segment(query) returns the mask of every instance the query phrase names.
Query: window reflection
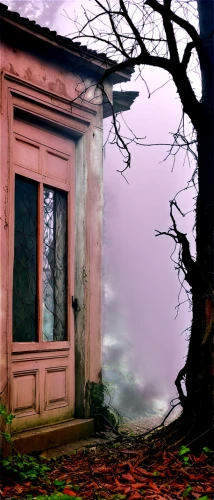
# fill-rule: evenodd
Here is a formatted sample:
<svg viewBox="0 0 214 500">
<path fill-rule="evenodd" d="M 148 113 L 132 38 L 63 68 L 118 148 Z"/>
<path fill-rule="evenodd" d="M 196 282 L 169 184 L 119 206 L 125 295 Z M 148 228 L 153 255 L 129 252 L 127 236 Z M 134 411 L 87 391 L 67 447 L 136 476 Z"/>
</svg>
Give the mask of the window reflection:
<svg viewBox="0 0 214 500">
<path fill-rule="evenodd" d="M 15 184 L 15 216 L 14 239 L 14 259 L 13 282 L 13 342 L 35 342 L 37 339 L 37 200 L 38 192 L 37 184 L 16 175 Z"/>
<path fill-rule="evenodd" d="M 67 295 L 66 291 L 67 251 L 67 194 L 58 190 L 45 187 L 44 190 L 44 243 L 43 266 L 43 341 L 60 341 L 66 339 L 66 309 Z"/>
</svg>

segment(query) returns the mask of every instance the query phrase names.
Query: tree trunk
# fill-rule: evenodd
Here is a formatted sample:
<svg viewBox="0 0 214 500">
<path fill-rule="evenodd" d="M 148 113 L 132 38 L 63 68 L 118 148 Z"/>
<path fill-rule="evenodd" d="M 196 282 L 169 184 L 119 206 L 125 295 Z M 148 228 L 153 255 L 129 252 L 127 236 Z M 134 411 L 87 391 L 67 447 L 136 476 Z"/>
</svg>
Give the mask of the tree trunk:
<svg viewBox="0 0 214 500">
<path fill-rule="evenodd" d="M 200 29 L 200 34 L 203 45 L 203 60 L 201 69 L 202 81 L 202 114 L 198 131 L 198 177 L 199 187 L 196 211 L 196 244 L 197 254 L 196 281 L 192 288 L 193 310 L 193 316 L 191 334 L 185 371 L 186 377 L 186 397 L 184 401 L 183 418 L 189 431 L 188 441 L 196 438 L 203 434 L 198 442 L 208 443 L 214 434 L 214 312 L 214 33 L 214 4 L 212 0 L 198 0 L 198 5 Z"/>
</svg>

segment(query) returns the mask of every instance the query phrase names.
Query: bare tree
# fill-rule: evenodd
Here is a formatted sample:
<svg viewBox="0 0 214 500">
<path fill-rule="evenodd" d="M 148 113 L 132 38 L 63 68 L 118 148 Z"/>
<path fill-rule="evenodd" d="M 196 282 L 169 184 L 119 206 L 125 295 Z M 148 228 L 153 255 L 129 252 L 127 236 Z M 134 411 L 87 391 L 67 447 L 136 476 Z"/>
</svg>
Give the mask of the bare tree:
<svg viewBox="0 0 214 500">
<path fill-rule="evenodd" d="M 176 144 L 191 150 L 197 158 L 197 201 L 195 209 L 196 213 L 196 258 L 192 257 L 187 236 L 179 231 L 175 216 L 176 210 L 180 210 L 175 199 L 170 204 L 170 212 L 172 224 L 168 231 L 158 234 L 166 234 L 174 239 L 175 243 L 179 245 L 179 268 L 184 274 L 184 278 L 189 285 L 192 296 L 192 322 L 188 353 L 185 365 L 179 373 L 175 382 L 183 410 L 180 418 L 175 427 L 181 438 L 185 436 L 188 441 L 206 442 L 213 435 L 214 381 L 214 228 L 214 95 L 214 0 L 101 0 L 93 0 L 98 10 L 94 13 L 85 10 L 85 24 L 81 27 L 76 20 L 77 32 L 72 39 L 88 39 L 88 46 L 98 47 L 110 57 L 117 58 L 117 62 L 105 71 L 98 85 L 103 92 L 103 82 L 117 71 L 136 66 L 142 78 L 144 66 L 156 67 L 166 71 L 175 84 L 181 102 L 184 118 L 174 138 L 171 151 Z M 117 125 L 117 118 L 113 113 L 113 121 L 118 145 L 126 156 L 126 168 L 130 167 L 130 156 L 127 143 L 121 135 Z M 196 95 L 190 70 L 195 70 L 196 65 L 200 71 L 201 85 L 201 97 Z M 190 138 L 185 136 L 184 125 L 185 115 L 192 122 L 193 134 Z M 185 381 L 186 391 L 182 387 L 181 380 Z M 196 142 L 198 150 L 193 150 Z"/>
</svg>

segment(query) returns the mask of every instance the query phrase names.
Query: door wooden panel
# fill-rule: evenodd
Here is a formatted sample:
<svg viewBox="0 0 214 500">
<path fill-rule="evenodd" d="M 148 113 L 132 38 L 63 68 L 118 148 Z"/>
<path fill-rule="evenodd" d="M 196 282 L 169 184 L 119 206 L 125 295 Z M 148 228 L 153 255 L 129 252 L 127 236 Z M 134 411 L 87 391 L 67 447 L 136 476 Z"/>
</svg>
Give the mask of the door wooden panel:
<svg viewBox="0 0 214 500">
<path fill-rule="evenodd" d="M 36 341 L 30 342 L 21 335 L 22 342 L 16 341 L 12 342 L 11 385 L 11 408 L 16 417 L 13 422 L 12 429 L 16 430 L 33 427 L 67 419 L 72 417 L 74 412 L 74 326 L 73 313 L 71 309 L 71 297 L 74 293 L 74 197 L 75 143 L 51 132 L 51 128 L 47 131 L 34 126 L 33 122 L 25 123 L 16 119 L 14 123 L 13 162 L 13 183 L 18 174 L 20 180 L 28 178 L 35 183 L 38 192 L 37 201 L 38 205 L 37 266 L 36 304 L 37 310 L 37 330 Z M 61 301 L 62 305 L 54 302 L 59 300 L 59 293 L 54 293 L 51 302 L 53 322 L 52 328 L 55 328 L 56 310 L 60 315 L 60 307 L 64 307 L 66 316 L 66 331 L 62 341 L 58 340 L 52 341 L 53 337 L 44 336 L 42 331 L 44 327 L 43 317 L 45 308 L 49 307 L 44 301 L 43 283 L 44 279 L 44 261 L 43 254 L 47 245 L 48 236 L 52 246 L 48 249 L 49 269 L 51 291 L 57 285 L 65 288 L 59 292 L 64 294 L 66 302 Z M 54 208 L 53 198 L 60 199 L 58 192 L 63 194 L 63 190 L 66 194 L 67 212 L 66 233 L 66 246 L 61 252 L 67 275 L 66 286 L 60 276 L 60 271 L 56 264 L 60 254 L 60 250 L 57 241 L 57 233 L 60 222 L 60 203 L 58 209 Z M 44 202 L 46 192 L 46 204 L 50 210 L 57 210 L 50 223 L 48 235 L 45 240 L 44 233 L 46 224 Z M 18 229 L 25 225 L 25 232 L 20 237 L 20 246 L 27 232 L 25 218 L 29 209 L 26 201 L 26 215 L 21 212 L 22 221 L 17 225 Z M 27 241 L 26 252 L 30 252 L 30 245 L 35 243 L 33 239 Z M 31 286 L 25 284 L 27 277 L 24 276 L 20 286 Z M 14 247 L 14 227 L 11 236 L 11 243 Z M 11 324 L 11 335 L 13 339 L 13 328 Z M 29 324 L 25 323 L 26 332 Z M 56 216 L 59 222 L 56 227 Z M 55 224 L 55 231 L 51 224 Z M 52 264 L 51 254 L 54 260 Z M 20 297 L 26 294 L 20 293 Z"/>
<path fill-rule="evenodd" d="M 36 172 L 39 172 L 39 156 L 40 150 L 39 146 L 37 146 L 28 142 L 27 141 L 17 137 L 15 140 L 15 158 L 17 165 L 19 165 L 29 170 L 32 170 Z"/>
<path fill-rule="evenodd" d="M 64 157 L 64 158 L 59 156 L 55 153 L 52 151 L 47 151 L 46 149 L 46 153 L 44 169 L 44 174 L 54 178 L 62 182 L 67 183 L 69 178 L 69 163 L 68 158 Z"/>
<path fill-rule="evenodd" d="M 13 373 L 13 377 L 12 381 L 13 385 L 13 400 L 12 411 L 15 415 L 22 413 L 30 415 L 34 415 L 39 413 L 39 397 L 38 399 L 39 391 L 38 374 L 38 370 L 24 370 Z"/>
<path fill-rule="evenodd" d="M 50 367 L 46 369 L 45 378 L 45 410 L 52 408 L 62 407 L 68 405 L 68 373 L 67 366 L 62 366 L 58 367 L 54 366 L 53 368 Z"/>
</svg>

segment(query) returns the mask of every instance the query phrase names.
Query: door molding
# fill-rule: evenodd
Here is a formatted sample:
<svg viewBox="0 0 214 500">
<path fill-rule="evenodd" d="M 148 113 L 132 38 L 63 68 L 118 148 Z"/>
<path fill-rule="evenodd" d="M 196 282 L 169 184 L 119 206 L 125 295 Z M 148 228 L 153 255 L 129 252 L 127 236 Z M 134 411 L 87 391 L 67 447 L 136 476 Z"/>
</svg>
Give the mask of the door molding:
<svg viewBox="0 0 214 500">
<path fill-rule="evenodd" d="M 3 302 L 5 314 L 1 319 L 2 353 L 5 359 L 7 368 L 4 372 L 2 381 L 5 386 L 6 401 L 9 401 L 9 395 L 11 388 L 12 345 L 11 338 L 11 307 L 10 296 L 12 279 L 11 258 L 12 249 L 9 250 L 10 232 L 13 227 L 13 206 L 10 202 L 13 198 L 11 178 L 12 174 L 11 161 L 11 143 L 13 131 L 13 122 L 15 110 L 35 117 L 46 125 L 62 131 L 69 135 L 75 142 L 76 155 L 75 208 L 75 283 L 74 296 L 78 298 L 79 312 L 74 314 L 75 330 L 75 416 L 82 418 L 88 416 L 88 411 L 85 399 L 85 386 L 88 380 L 98 381 L 101 368 L 101 235 L 102 201 L 101 189 L 102 181 L 102 131 L 100 127 L 102 110 L 102 106 L 96 106 L 90 103 L 74 102 L 30 83 L 22 81 L 19 77 L 3 72 L 1 80 L 2 116 L 7 126 L 2 137 L 6 146 L 2 154 L 3 175 L 2 180 L 2 192 L 4 196 L 3 204 L 5 217 L 4 224 L 1 228 L 1 253 L 4 257 L 5 268 L 3 276 L 3 287 L 4 293 Z M 16 357 L 21 355 L 21 345 L 18 353 L 12 355 Z M 100 190 L 94 195 L 97 185 Z M 98 216 L 96 228 L 93 224 Z M 50 352 L 56 349 L 51 347 Z M 71 303 L 71 315 L 73 313 Z M 6 377 L 9 381 L 8 387 Z"/>
</svg>

